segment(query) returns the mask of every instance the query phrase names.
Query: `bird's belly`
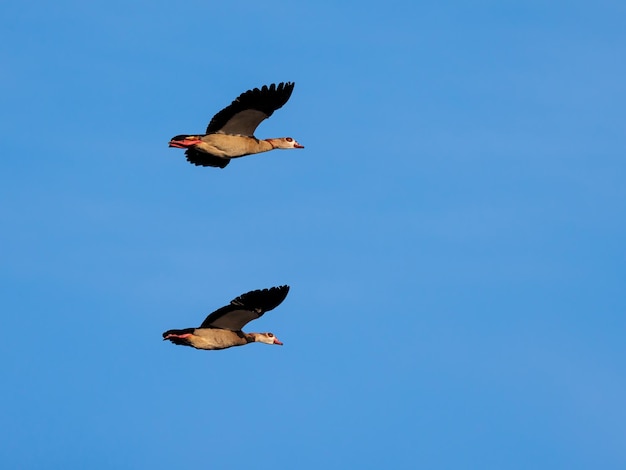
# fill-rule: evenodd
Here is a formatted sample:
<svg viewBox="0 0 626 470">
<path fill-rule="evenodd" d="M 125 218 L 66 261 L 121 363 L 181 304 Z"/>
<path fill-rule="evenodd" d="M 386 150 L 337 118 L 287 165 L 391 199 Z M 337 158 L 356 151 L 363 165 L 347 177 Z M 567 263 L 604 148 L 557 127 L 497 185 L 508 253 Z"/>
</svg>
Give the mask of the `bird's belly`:
<svg viewBox="0 0 626 470">
<path fill-rule="evenodd" d="M 244 156 L 250 154 L 249 149 L 249 144 L 246 137 L 224 135 L 216 134 L 206 135 L 202 140 L 202 143 L 196 145 L 197 149 L 216 156 L 224 158 L 230 158 Z"/>
</svg>

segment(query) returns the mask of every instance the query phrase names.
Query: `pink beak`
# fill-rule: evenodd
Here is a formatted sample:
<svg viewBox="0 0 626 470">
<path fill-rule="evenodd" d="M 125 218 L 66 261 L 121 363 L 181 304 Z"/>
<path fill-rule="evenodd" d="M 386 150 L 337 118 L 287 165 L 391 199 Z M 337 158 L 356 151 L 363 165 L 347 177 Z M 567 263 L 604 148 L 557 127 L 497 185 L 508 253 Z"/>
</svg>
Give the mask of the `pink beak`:
<svg viewBox="0 0 626 470">
<path fill-rule="evenodd" d="M 274 338 L 274 344 L 281 345 L 282 347 L 283 343 L 276 338 Z"/>
<path fill-rule="evenodd" d="M 304 146 L 299 144 L 295 144 L 294 147 L 295 148 L 304 148 Z"/>
</svg>

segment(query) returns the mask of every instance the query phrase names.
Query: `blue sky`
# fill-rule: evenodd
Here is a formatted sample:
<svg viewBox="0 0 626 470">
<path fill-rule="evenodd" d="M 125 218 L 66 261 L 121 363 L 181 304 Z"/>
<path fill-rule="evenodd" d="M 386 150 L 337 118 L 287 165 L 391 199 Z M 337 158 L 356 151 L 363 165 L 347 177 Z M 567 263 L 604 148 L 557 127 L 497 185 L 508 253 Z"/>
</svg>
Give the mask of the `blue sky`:
<svg viewBox="0 0 626 470">
<path fill-rule="evenodd" d="M 7 468 L 169 468 L 197 464 L 205 468 L 372 468 L 485 469 L 624 468 L 626 464 L 626 348 L 625 343 L 626 217 L 624 2 L 528 1 L 360 2 L 125 2 L 9 2 L 1 5 L 0 112 L 4 147 L 0 171 L 1 324 L 0 455 Z M 297 82 L 290 101 L 257 129 L 258 138 L 292 136 L 307 147 L 301 151 L 277 151 L 233 161 L 226 169 L 196 168 L 166 142 L 176 134 L 202 132 L 212 116 L 246 89 L 280 81 Z M 199 325 L 207 314 L 245 291 L 283 284 L 292 286 L 285 303 L 245 329 L 274 332 L 286 345 L 281 348 L 255 344 L 223 351 L 198 351 L 161 342 L 162 331 Z"/>
</svg>

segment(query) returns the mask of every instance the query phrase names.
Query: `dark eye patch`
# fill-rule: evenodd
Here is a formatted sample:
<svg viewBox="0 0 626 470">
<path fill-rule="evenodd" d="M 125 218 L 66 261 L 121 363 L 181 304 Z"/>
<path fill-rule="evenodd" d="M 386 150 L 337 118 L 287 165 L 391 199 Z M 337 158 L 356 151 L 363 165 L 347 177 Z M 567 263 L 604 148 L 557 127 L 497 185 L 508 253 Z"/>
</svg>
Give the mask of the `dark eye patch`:
<svg viewBox="0 0 626 470">
<path fill-rule="evenodd" d="M 291 142 L 294 140 L 292 138 L 288 137 L 286 139 L 287 142 Z"/>
</svg>

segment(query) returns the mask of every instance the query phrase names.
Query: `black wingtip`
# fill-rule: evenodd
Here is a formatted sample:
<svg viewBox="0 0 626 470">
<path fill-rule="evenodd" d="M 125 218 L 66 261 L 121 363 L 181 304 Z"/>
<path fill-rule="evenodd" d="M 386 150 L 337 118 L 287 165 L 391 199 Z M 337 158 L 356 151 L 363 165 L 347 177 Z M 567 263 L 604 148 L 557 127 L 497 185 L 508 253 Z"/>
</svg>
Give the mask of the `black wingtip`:
<svg viewBox="0 0 626 470">
<path fill-rule="evenodd" d="M 272 310 L 282 303 L 288 294 L 290 288 L 287 284 L 282 286 L 279 286 L 251 291 L 242 295 L 231 301 L 231 304 L 239 305 L 252 310 L 260 309 L 263 313 Z"/>
<path fill-rule="evenodd" d="M 290 289 L 290 286 L 288 285 L 281 285 L 283 286 L 279 286 L 270 288 L 270 290 L 273 290 L 280 291 L 284 292 L 285 296 L 287 295 Z"/>
</svg>

